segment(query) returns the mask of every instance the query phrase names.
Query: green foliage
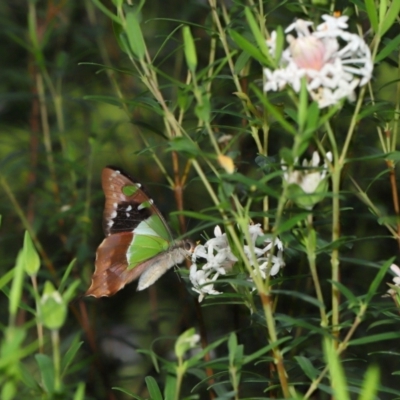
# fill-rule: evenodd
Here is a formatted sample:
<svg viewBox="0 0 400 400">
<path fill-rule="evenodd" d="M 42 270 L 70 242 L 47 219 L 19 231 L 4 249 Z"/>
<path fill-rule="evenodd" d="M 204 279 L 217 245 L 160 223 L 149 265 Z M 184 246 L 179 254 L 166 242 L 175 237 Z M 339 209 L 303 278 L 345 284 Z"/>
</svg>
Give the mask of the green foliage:
<svg viewBox="0 0 400 400">
<path fill-rule="evenodd" d="M 0 3 L 2 51 L 1 63 L 0 216 L 0 399 L 143 399 L 162 400 L 195 399 L 398 399 L 400 276 L 394 266 L 400 233 L 397 177 L 399 118 L 399 1 L 355 0 L 341 4 L 327 0 L 251 2 L 196 2 L 100 0 L 58 2 L 30 0 L 22 9 L 4 2 Z M 90 285 L 98 247 L 104 236 L 101 230 L 104 198 L 99 180 L 104 165 L 119 165 L 140 181 L 172 227 L 174 237 L 190 237 L 197 246 L 194 260 L 187 259 L 190 270 L 170 271 L 145 292 L 134 292 L 134 283 L 109 299 L 88 299 L 82 296 Z M 374 69 L 372 79 L 360 86 L 362 61 L 348 58 L 342 67 L 354 74 L 354 98 L 341 97 L 323 108 L 320 100 L 336 85 L 339 71 L 335 69 L 320 88 L 310 88 L 311 77 L 338 55 L 333 47 L 318 55 L 322 43 L 300 44 L 295 30 L 285 31 L 298 18 L 320 23 L 320 16 L 342 6 L 341 15 L 348 15 L 348 30 L 369 48 Z M 297 87 L 286 82 L 283 70 L 290 56 Z M 137 262 L 139 268 L 149 257 L 166 249 L 172 238 L 166 229 L 164 245 Z M 148 235 L 133 243 L 141 248 L 152 238 Z M 125 186 L 121 193 L 129 197 L 137 187 Z M 311 75 L 304 74 L 302 64 L 312 62 Z M 266 91 L 267 84 L 276 78 L 276 88 Z M 319 163 L 309 162 L 316 150 L 319 154 Z M 280 79 L 271 74 L 281 69 Z M 353 53 L 350 45 L 342 55 Z M 302 37 L 309 39 L 305 25 Z M 116 268 L 108 274 L 123 273 Z"/>
</svg>

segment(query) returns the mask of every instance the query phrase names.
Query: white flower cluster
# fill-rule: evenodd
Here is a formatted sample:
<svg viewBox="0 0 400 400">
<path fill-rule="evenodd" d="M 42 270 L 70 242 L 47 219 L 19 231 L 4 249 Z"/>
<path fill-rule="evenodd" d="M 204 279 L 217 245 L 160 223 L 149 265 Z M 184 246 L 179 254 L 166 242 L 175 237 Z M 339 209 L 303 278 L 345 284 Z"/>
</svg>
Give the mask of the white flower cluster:
<svg viewBox="0 0 400 400">
<path fill-rule="evenodd" d="M 198 245 L 193 252 L 189 278 L 193 286 L 193 290 L 199 294 L 199 302 L 201 302 L 206 295 L 217 295 L 222 293 L 214 289 L 214 283 L 220 275 L 225 275 L 227 271 L 231 270 L 233 266 L 238 260 L 231 250 L 226 234 L 222 232 L 219 226 L 216 226 L 214 230 L 215 238 L 210 239 L 203 245 Z M 244 252 L 250 264 L 254 267 L 254 274 L 260 273 L 264 280 L 268 274 L 272 276 L 277 274 L 280 268 L 284 266 L 283 255 L 283 246 L 281 241 L 277 237 L 273 242 L 269 239 L 264 240 L 264 247 L 260 248 L 256 247 L 257 238 L 264 235 L 259 223 L 248 227 L 251 243 L 244 245 Z M 274 244 L 277 248 L 277 250 L 271 259 L 271 265 L 268 269 L 269 257 L 269 252 Z M 198 258 L 206 259 L 206 262 L 199 270 L 196 263 Z M 253 259 L 252 252 L 255 254 L 256 260 Z M 256 269 L 254 260 L 259 265 Z"/>
<path fill-rule="evenodd" d="M 320 165 L 320 157 L 317 151 L 314 151 L 310 161 L 304 159 L 301 166 L 296 165 L 293 169 L 289 170 L 287 165 L 283 164 L 281 166 L 283 173 L 283 178 L 289 187 L 289 197 L 292 193 L 292 199 L 299 207 L 311 210 L 318 202 L 322 201 L 328 189 L 328 179 L 327 181 L 328 168 L 327 161 L 332 162 L 332 153 L 330 152 L 326 153 L 324 165 Z M 298 158 L 295 159 L 295 165 L 298 162 Z"/>
<path fill-rule="evenodd" d="M 314 151 L 310 162 L 305 159 L 303 161 L 301 170 L 293 170 L 290 174 L 286 165 L 282 164 L 281 167 L 284 173 L 283 176 L 285 180 L 288 184 L 296 184 L 300 186 L 305 193 L 314 193 L 317 189 L 318 185 L 326 178 L 328 169 L 326 161 L 321 168 L 320 163 L 320 157 L 317 151 Z M 326 153 L 326 158 L 332 163 L 332 152 Z M 294 161 L 297 162 L 298 158 Z"/>
<path fill-rule="evenodd" d="M 280 68 L 273 71 L 267 68 L 263 70 L 267 79 L 264 89 L 266 91 L 273 91 L 282 90 L 286 85 L 290 85 L 296 92 L 300 92 L 301 80 L 305 76 L 308 91 L 314 101 L 318 102 L 320 109 L 337 103 L 346 96 L 350 101 L 354 100 L 354 89 L 358 86 L 364 86 L 372 77 L 373 65 L 370 50 L 364 40 L 359 35 L 346 32 L 348 16 L 335 17 L 323 14 L 322 18 L 325 22 L 317 26 L 315 30 L 311 32 L 312 22 L 299 19 L 286 29 L 285 33 L 296 31 L 296 37 L 288 35 L 286 39 L 289 45 L 282 53 L 281 58 L 278 62 Z M 267 42 L 271 55 L 275 57 L 277 33 L 273 31 L 270 38 Z"/>
</svg>

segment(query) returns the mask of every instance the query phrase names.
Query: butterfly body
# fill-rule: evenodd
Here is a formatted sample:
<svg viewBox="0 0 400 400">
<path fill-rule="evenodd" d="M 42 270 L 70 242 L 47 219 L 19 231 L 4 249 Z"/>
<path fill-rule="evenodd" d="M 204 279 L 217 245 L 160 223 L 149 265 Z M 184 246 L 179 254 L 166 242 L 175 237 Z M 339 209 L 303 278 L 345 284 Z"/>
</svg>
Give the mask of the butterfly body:
<svg viewBox="0 0 400 400">
<path fill-rule="evenodd" d="M 95 267 L 91 285 L 86 293 L 87 296 L 101 297 L 113 295 L 128 283 L 139 279 L 137 291 L 145 289 L 155 282 L 160 276 L 173 266 L 181 263 L 193 251 L 193 245 L 191 241 L 185 240 L 173 242 L 170 232 L 164 219 L 140 184 L 114 167 L 105 167 L 102 174 L 102 185 L 106 199 L 103 217 L 103 227 L 106 237 L 97 249 Z"/>
</svg>

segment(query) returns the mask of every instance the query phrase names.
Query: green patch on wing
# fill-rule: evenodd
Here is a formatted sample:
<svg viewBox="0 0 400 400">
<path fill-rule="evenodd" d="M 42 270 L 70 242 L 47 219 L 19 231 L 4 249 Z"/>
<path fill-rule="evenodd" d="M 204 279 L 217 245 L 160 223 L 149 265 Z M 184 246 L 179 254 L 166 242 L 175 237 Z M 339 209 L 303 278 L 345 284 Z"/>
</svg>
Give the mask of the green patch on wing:
<svg viewBox="0 0 400 400">
<path fill-rule="evenodd" d="M 122 188 L 123 195 L 130 196 L 137 192 L 140 189 L 136 186 L 132 185 L 127 185 Z"/>
<path fill-rule="evenodd" d="M 170 243 L 170 235 L 163 221 L 159 216 L 154 214 L 138 225 L 134 230 L 134 236 L 131 244 L 128 249 L 127 254 L 129 269 L 132 269 L 143 262 L 167 250 Z"/>
</svg>

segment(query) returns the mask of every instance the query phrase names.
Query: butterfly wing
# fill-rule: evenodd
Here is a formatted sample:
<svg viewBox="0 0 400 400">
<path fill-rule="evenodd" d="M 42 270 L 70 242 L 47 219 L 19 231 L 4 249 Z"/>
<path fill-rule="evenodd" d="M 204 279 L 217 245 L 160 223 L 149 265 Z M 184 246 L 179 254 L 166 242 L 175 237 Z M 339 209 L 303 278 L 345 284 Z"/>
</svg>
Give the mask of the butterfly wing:
<svg viewBox="0 0 400 400">
<path fill-rule="evenodd" d="M 149 264 L 154 265 L 154 258 L 169 249 L 171 236 L 164 219 L 149 197 L 138 182 L 136 182 L 118 169 L 111 167 L 105 167 L 102 174 L 102 185 L 106 199 L 103 217 L 103 227 L 106 237 L 99 247 L 96 254 L 95 271 L 92 278 L 92 283 L 85 295 L 94 297 L 111 296 L 121 289 L 128 283 L 136 279 L 148 268 Z"/>
</svg>

